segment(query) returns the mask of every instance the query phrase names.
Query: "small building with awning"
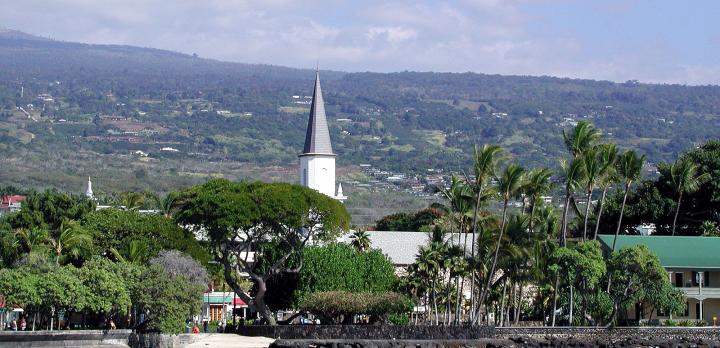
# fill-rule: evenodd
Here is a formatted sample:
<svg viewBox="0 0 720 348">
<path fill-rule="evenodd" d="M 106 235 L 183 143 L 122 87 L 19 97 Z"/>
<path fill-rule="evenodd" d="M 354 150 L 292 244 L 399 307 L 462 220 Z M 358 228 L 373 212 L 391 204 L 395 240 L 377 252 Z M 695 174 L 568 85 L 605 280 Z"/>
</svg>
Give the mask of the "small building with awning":
<svg viewBox="0 0 720 348">
<path fill-rule="evenodd" d="M 708 324 L 714 324 L 720 316 L 720 237 L 657 236 L 626 236 L 617 236 L 615 250 L 641 244 L 645 245 L 658 256 L 661 264 L 668 273 L 668 278 L 673 285 L 682 291 L 687 299 L 687 305 L 684 313 L 674 314 L 673 319 L 701 320 Z M 611 250 L 615 235 L 600 235 L 599 239 L 607 253 Z M 636 309 L 633 313 L 629 313 L 630 319 L 639 319 L 643 317 L 641 310 Z M 669 314 L 653 312 L 653 316 L 660 319 L 669 318 Z"/>
<path fill-rule="evenodd" d="M 202 306 L 203 320 L 218 321 L 225 320 L 230 322 L 233 318 L 233 314 L 239 319 L 246 319 L 250 313 L 248 306 L 240 297 L 236 296 L 234 292 L 220 292 L 213 291 L 203 293 L 203 304 Z"/>
</svg>

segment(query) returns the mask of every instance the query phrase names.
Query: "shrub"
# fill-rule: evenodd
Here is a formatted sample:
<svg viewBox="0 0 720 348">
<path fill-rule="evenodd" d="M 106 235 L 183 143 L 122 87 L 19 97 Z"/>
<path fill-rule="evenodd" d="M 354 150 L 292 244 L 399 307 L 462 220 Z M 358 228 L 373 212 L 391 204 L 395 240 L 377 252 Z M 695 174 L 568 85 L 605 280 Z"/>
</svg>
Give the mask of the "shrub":
<svg viewBox="0 0 720 348">
<path fill-rule="evenodd" d="M 332 291 L 328 292 L 319 292 L 309 295 L 302 304 L 301 309 L 313 313 L 324 323 L 336 323 L 342 318 L 343 324 L 350 324 L 355 315 L 362 314 L 370 315 L 372 322 L 385 322 L 390 314 L 406 314 L 411 310 L 413 305 L 411 301 L 403 295 L 394 292 L 378 293 L 365 292 L 357 293 L 338 291 Z"/>
<path fill-rule="evenodd" d="M 665 320 L 663 325 L 666 326 L 678 326 L 678 322 L 671 319 L 666 319 L 668 320 Z"/>
<path fill-rule="evenodd" d="M 390 314 L 388 317 L 388 322 L 392 323 L 394 325 L 399 325 L 403 326 L 409 324 L 410 319 L 407 313 L 393 313 L 395 314 Z"/>
</svg>

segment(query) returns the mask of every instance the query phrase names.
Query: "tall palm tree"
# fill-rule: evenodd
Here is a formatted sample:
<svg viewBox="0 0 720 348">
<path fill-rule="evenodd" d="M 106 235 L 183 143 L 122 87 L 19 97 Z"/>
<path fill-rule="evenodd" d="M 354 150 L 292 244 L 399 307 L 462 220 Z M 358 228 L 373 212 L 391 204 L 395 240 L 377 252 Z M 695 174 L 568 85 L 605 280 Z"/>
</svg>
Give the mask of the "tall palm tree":
<svg viewBox="0 0 720 348">
<path fill-rule="evenodd" d="M 683 195 L 692 193 L 698 190 L 701 185 L 710 178 L 709 173 L 698 173 L 698 166 L 688 159 L 682 158 L 670 165 L 663 165 L 659 168 L 677 196 L 676 206 L 672 228 L 672 235 L 675 236 L 677 221 L 682 201 Z"/>
<path fill-rule="evenodd" d="M 17 229 L 14 233 L 15 237 L 18 241 L 21 246 L 27 253 L 31 253 L 39 249 L 46 247 L 46 243 L 48 238 L 48 232 L 44 229 L 37 227 L 33 227 L 29 229 L 23 228 Z"/>
<path fill-rule="evenodd" d="M 57 230 L 48 238 L 49 243 L 55 256 L 56 264 L 59 265 L 62 256 L 70 256 L 74 258 L 78 258 L 84 255 L 89 250 L 92 243 L 92 238 L 89 232 L 80 226 L 78 222 L 71 220 L 64 220 Z"/>
<path fill-rule="evenodd" d="M 509 164 L 498 179 L 497 189 L 501 196 L 503 201 L 503 205 L 500 232 L 496 242 L 495 250 L 491 267 L 487 275 L 487 283 L 483 288 L 478 301 L 479 306 L 483 304 L 488 291 L 491 285 L 492 277 L 495 272 L 496 266 L 501 244 L 507 221 L 507 208 L 509 201 L 517 196 L 518 190 L 521 186 L 524 180 L 525 170 L 517 164 Z M 476 322 L 479 315 L 480 307 L 478 307 L 476 315 L 473 321 Z"/>
<path fill-rule="evenodd" d="M 583 241 L 587 239 L 588 222 L 592 198 L 592 194 L 601 174 L 602 168 L 602 163 L 598 154 L 599 151 L 597 147 L 589 148 L 581 155 L 580 159 L 583 165 L 583 180 L 586 197 L 586 206 L 584 218 Z"/>
<path fill-rule="evenodd" d="M 442 250 L 441 243 L 437 242 L 432 242 L 428 245 L 420 247 L 417 255 L 416 256 L 416 262 L 418 273 L 425 279 L 427 288 L 429 289 L 425 303 L 426 303 L 426 307 L 432 304 L 435 320 L 435 325 L 439 324 L 439 320 L 437 304 L 437 281 L 441 266 L 441 262 Z"/>
<path fill-rule="evenodd" d="M 566 147 L 573 157 L 574 158 L 580 157 L 584 152 L 593 147 L 595 143 L 600 137 L 600 132 L 589 122 L 584 120 L 579 122 L 569 134 L 563 129 L 563 139 Z"/>
<path fill-rule="evenodd" d="M 618 160 L 618 173 L 624 182 L 624 194 L 617 227 L 613 242 L 612 249 L 613 253 L 615 250 L 617 238 L 621 229 L 623 216 L 627 198 L 632 183 L 640 179 L 641 177 L 642 170 L 646 157 L 645 155 L 640 156 L 633 150 L 628 150 L 622 154 Z"/>
<path fill-rule="evenodd" d="M 596 224 L 593 239 L 597 239 L 601 219 L 606 195 L 608 188 L 618 180 L 617 175 L 617 166 L 616 166 L 618 155 L 617 145 L 613 144 L 600 144 L 599 158 L 601 163 L 601 167 L 598 184 L 602 189 L 602 193 L 598 208 L 598 212 L 596 216 Z"/>
<path fill-rule="evenodd" d="M 552 189 L 553 185 L 551 181 L 552 173 L 548 168 L 535 168 L 528 172 L 526 179 L 526 191 L 530 199 L 531 208 L 530 209 L 530 213 L 529 228 L 531 232 L 534 232 L 534 221 L 536 209 L 537 206 L 541 197 L 546 194 Z"/>
<path fill-rule="evenodd" d="M 491 179 L 495 176 L 498 164 L 502 158 L 502 148 L 498 145 L 489 145 L 485 144 L 481 149 L 475 148 L 474 156 L 473 171 L 475 178 L 472 186 L 475 196 L 474 214 L 473 215 L 472 226 L 471 257 L 475 258 L 476 245 L 475 240 L 478 228 L 478 215 L 480 207 L 483 202 L 489 195 L 487 188 Z M 474 315 L 475 309 L 475 272 L 472 272 L 471 289 L 471 315 Z"/>
<path fill-rule="evenodd" d="M 561 244 L 566 247 L 567 241 L 568 212 L 572 196 L 575 191 L 580 185 L 580 181 L 584 175 L 584 166 L 581 160 L 575 159 L 570 162 L 564 161 L 566 160 L 561 161 L 561 166 L 565 181 L 565 187 L 564 194 L 565 194 L 562 218 L 562 225 Z"/>
<path fill-rule="evenodd" d="M 149 246 L 147 243 L 136 240 L 131 240 L 130 242 L 124 245 L 122 249 L 118 250 L 114 248 L 110 248 L 110 252 L 116 260 L 120 262 L 124 262 L 136 264 L 140 264 L 146 262 L 150 257 L 150 253 Z"/>
<path fill-rule="evenodd" d="M 177 193 L 172 192 L 162 197 L 154 194 L 150 196 L 154 203 L 155 209 L 161 212 L 164 216 L 169 218 L 172 217 L 173 213 L 175 209 L 175 205 L 177 198 Z"/>
<path fill-rule="evenodd" d="M 350 237 L 351 241 L 351 245 L 359 252 L 364 252 L 370 249 L 371 242 L 369 236 L 369 235 L 366 231 L 362 229 L 357 229 Z"/>
</svg>

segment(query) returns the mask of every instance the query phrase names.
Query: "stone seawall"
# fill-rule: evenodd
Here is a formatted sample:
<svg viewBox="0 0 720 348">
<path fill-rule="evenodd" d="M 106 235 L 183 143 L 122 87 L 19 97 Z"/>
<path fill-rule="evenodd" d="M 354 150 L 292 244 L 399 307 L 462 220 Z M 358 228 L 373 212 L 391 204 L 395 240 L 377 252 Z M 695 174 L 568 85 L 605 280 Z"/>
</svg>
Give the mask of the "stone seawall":
<svg viewBox="0 0 720 348">
<path fill-rule="evenodd" d="M 262 325 L 260 326 L 240 326 L 236 332 L 241 335 L 255 337 L 259 336 L 280 339 L 346 339 L 369 340 L 395 339 L 416 340 L 443 339 L 453 339 L 468 340 L 495 337 L 494 327 L 484 326 L 432 326 L 428 325 L 408 326 L 380 325 L 303 325 L 269 326 Z"/>
<path fill-rule="evenodd" d="M 170 335 L 153 333 L 145 334 L 136 334 L 129 330 L 63 330 L 59 331 L 26 331 L 22 332 L 8 331 L 0 331 L 0 348 L 26 348 L 85 347 L 108 348 L 180 348 L 204 338 L 208 334 L 190 334 Z"/>
<path fill-rule="evenodd" d="M 689 347 L 720 347 L 720 328 L 654 327 L 623 328 L 565 327 L 548 328 L 544 327 L 488 328 L 480 334 L 471 334 L 468 327 L 455 328 L 451 327 L 411 326 L 405 327 L 405 337 L 379 336 L 384 333 L 390 333 L 390 329 L 366 329 L 365 334 L 373 332 L 377 337 L 339 337 L 330 330 L 324 329 L 320 326 L 308 325 L 297 331 L 277 330 L 273 332 L 293 333 L 292 339 L 287 335 L 271 344 L 272 348 L 411 348 L 506 347 Z M 432 328 L 432 336 L 421 336 L 428 333 L 428 328 Z M 343 335 L 354 331 L 345 329 Z M 354 330 L 357 334 L 361 329 L 357 326 Z"/>
<path fill-rule="evenodd" d="M 15 347 L 19 348 L 32 347 L 41 347 L 45 348 L 58 347 L 100 347 L 104 348 L 117 347 L 128 347 L 128 338 L 131 333 L 131 330 L 114 330 L 110 331 L 92 330 L 70 330 L 65 331 L 27 331 L 23 332 L 7 331 L 0 332 L 0 347 Z"/>
</svg>

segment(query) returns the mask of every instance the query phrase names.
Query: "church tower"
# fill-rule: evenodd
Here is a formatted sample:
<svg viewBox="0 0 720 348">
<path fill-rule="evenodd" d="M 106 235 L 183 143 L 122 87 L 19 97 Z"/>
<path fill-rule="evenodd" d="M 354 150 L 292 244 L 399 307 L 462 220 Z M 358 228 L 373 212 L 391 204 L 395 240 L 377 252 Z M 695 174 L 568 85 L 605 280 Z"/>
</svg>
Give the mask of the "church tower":
<svg viewBox="0 0 720 348">
<path fill-rule="evenodd" d="M 94 197 L 92 187 L 91 177 L 88 177 L 87 185 L 86 187 L 85 196 L 90 199 L 93 199 Z"/>
<path fill-rule="evenodd" d="M 335 160 L 336 155 L 333 153 L 331 143 L 325 111 L 324 103 L 319 78 L 319 72 L 316 71 L 316 76 L 305 141 L 304 146 L 303 153 L 299 155 L 300 161 L 300 181 L 301 185 L 314 189 L 330 197 L 341 200 L 347 199 L 342 193 L 341 188 L 339 188 L 340 192 L 336 191 Z"/>
</svg>

